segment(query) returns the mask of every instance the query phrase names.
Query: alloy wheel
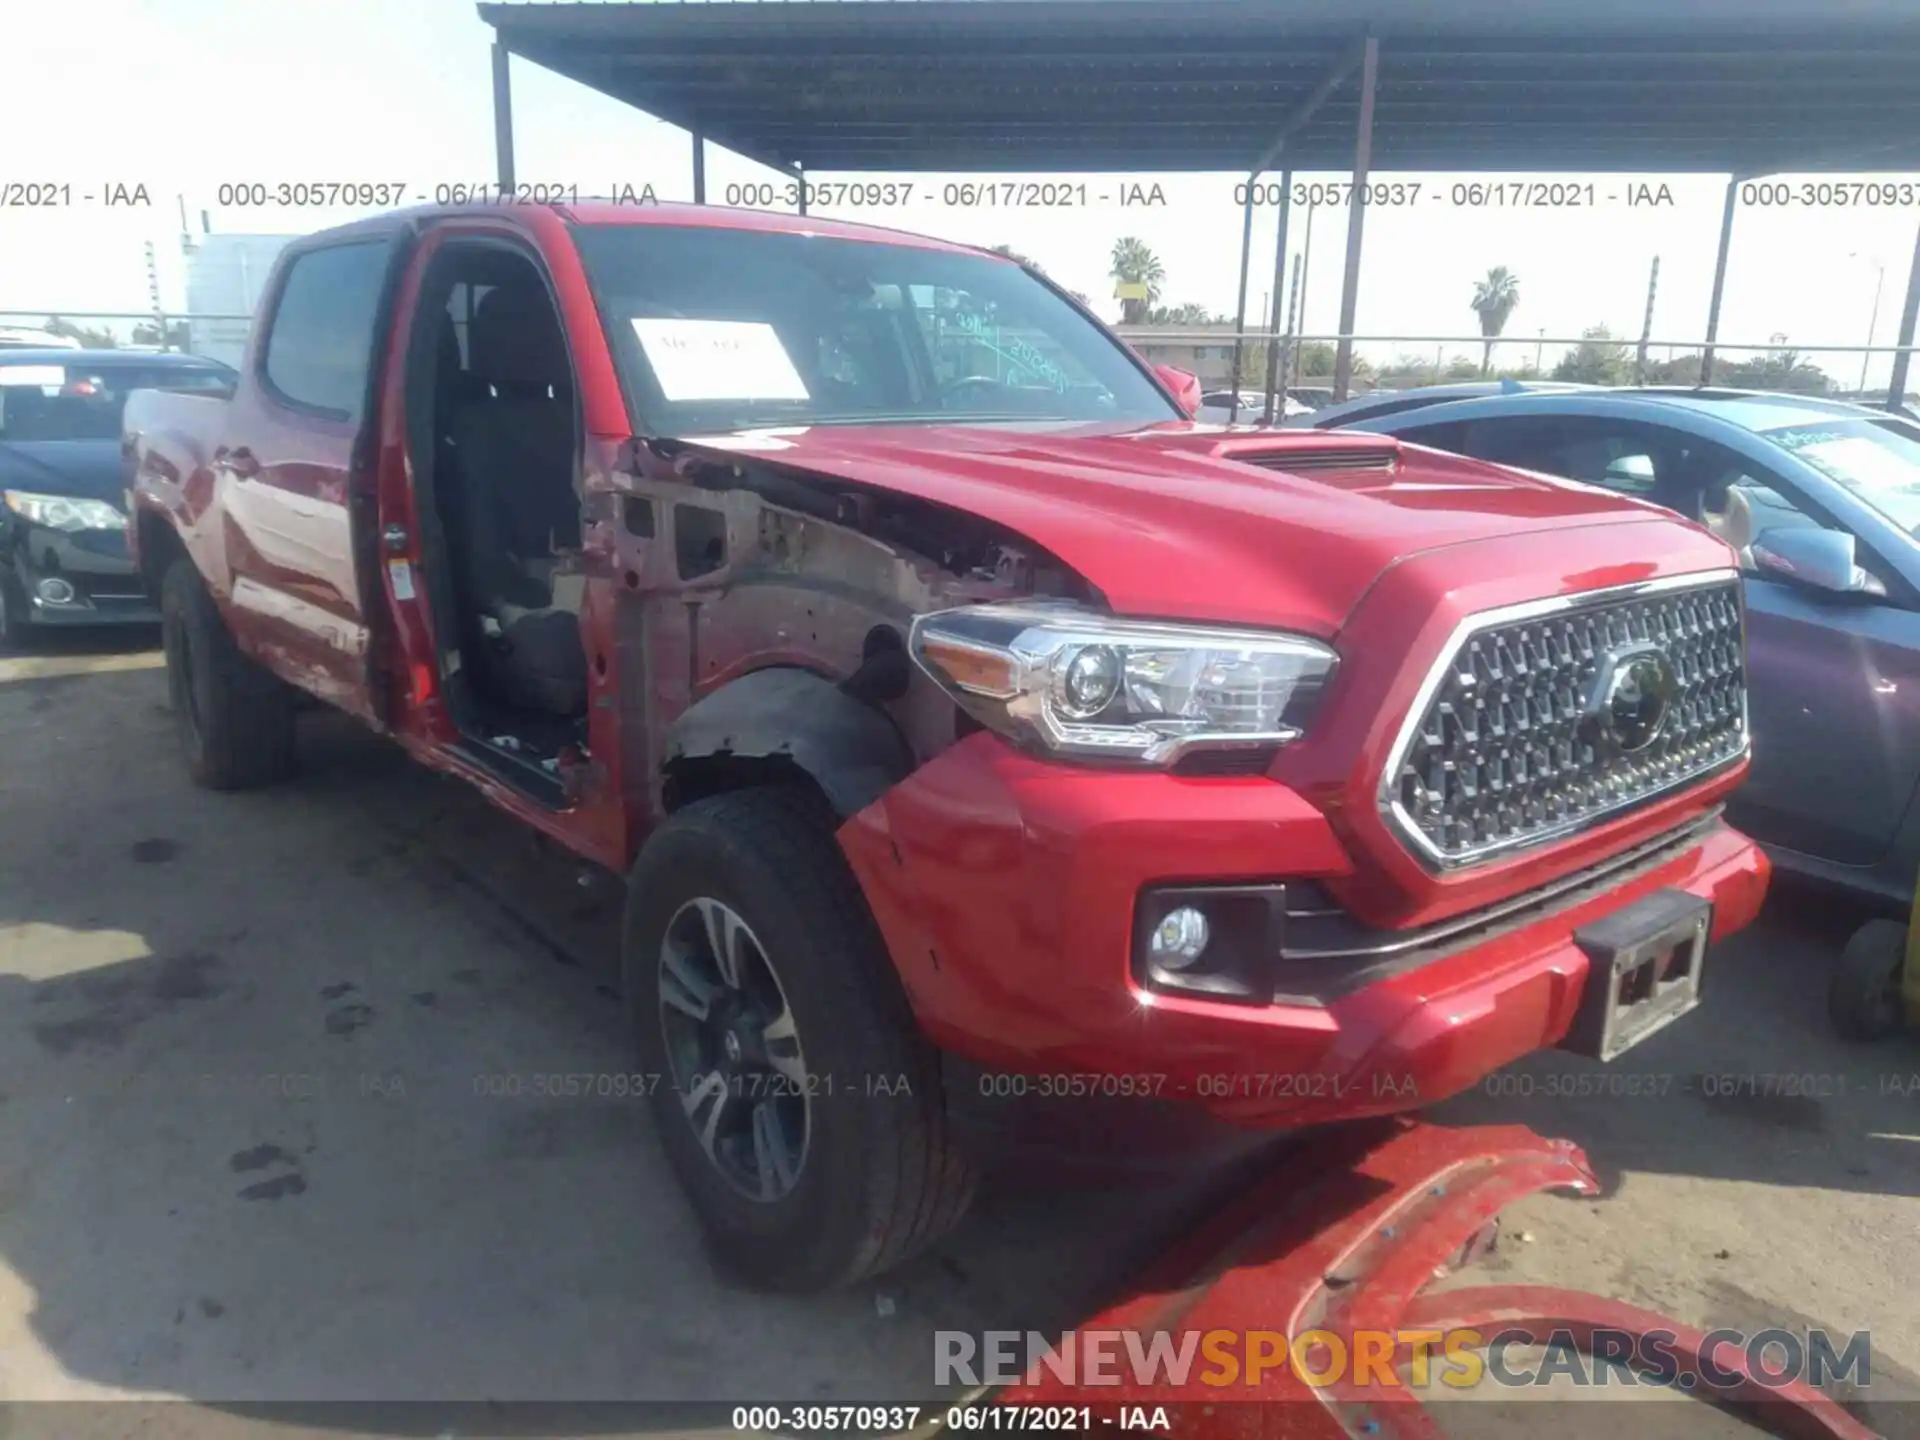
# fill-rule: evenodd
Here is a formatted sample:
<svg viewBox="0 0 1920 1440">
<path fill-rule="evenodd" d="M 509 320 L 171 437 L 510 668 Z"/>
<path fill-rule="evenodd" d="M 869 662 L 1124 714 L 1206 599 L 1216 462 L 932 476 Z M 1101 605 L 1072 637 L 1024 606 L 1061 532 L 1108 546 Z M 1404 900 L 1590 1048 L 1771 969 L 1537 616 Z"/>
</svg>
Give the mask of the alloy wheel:
<svg viewBox="0 0 1920 1440">
<path fill-rule="evenodd" d="M 709 897 L 698 897 L 681 906 L 667 925 L 660 949 L 658 983 L 661 1027 L 671 1081 L 685 1117 L 708 1159 L 738 1192 L 768 1204 L 785 1198 L 797 1185 L 806 1159 L 810 1135 L 812 1087 L 793 1014 L 769 955 L 745 920 L 727 904 Z"/>
</svg>

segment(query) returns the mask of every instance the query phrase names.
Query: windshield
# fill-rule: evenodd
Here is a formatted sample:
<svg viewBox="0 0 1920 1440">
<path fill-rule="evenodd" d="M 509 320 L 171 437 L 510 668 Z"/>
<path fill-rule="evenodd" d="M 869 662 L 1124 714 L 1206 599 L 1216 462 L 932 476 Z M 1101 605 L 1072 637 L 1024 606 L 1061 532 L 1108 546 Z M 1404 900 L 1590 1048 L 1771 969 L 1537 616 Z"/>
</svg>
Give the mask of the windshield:
<svg viewBox="0 0 1920 1440">
<path fill-rule="evenodd" d="M 130 365 L 122 363 L 33 363 L 10 361 L 0 354 L 0 441 L 99 441 L 120 439 L 122 414 L 128 396 L 134 389 L 149 388 L 221 392 L 230 387 L 234 373 L 222 367 Z"/>
<path fill-rule="evenodd" d="M 1843 486 L 1910 534 L 1920 534 L 1920 430 L 1907 422 L 1863 418 L 1769 431 L 1765 437 Z"/>
<path fill-rule="evenodd" d="M 686 435 L 773 426 L 826 424 L 1162 421 L 1184 418 L 1116 342 L 1068 302 L 1016 265 L 967 253 L 780 232 L 649 224 L 581 227 L 575 233 L 629 391 L 648 427 L 656 433 Z"/>
</svg>

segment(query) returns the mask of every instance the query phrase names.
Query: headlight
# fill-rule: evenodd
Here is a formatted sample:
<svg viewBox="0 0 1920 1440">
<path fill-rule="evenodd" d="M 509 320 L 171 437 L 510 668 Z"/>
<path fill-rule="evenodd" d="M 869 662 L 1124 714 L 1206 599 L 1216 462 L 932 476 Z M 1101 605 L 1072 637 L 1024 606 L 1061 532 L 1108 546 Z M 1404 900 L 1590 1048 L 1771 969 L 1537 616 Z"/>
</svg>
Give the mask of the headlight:
<svg viewBox="0 0 1920 1440">
<path fill-rule="evenodd" d="M 1316 640 L 1294 635 L 1115 619 L 1069 605 L 990 604 L 921 615 L 913 625 L 909 646 L 917 662 L 981 723 L 1020 743 L 1058 754 L 1163 767 L 1195 748 L 1272 746 L 1302 735 L 1338 662 L 1334 651 Z"/>
<path fill-rule="evenodd" d="M 92 529 L 120 529 L 126 524 L 123 514 L 110 504 L 99 500 L 45 495 L 7 489 L 4 494 L 7 506 L 27 521 L 61 531 L 74 532 Z"/>
</svg>

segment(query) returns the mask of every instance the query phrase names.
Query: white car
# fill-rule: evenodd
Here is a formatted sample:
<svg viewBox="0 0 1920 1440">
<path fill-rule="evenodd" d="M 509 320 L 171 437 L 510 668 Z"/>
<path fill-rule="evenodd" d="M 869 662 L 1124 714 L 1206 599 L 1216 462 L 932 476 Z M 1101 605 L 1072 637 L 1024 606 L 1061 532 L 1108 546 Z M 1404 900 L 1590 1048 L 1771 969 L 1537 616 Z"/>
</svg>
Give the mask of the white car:
<svg viewBox="0 0 1920 1440">
<path fill-rule="evenodd" d="M 1265 412 L 1266 400 L 1263 392 L 1240 391 L 1237 415 L 1233 410 L 1234 392 L 1226 390 L 1204 392 L 1200 410 L 1195 419 L 1211 423 L 1234 423 L 1242 425 L 1258 425 Z M 1277 395 L 1277 420 L 1295 419 L 1313 413 L 1311 409 L 1289 396 Z"/>
<path fill-rule="evenodd" d="M 42 349 L 53 348 L 78 350 L 84 348 L 80 341 L 72 337 L 55 335 L 43 330 L 20 328 L 0 328 L 0 349 Z"/>
</svg>

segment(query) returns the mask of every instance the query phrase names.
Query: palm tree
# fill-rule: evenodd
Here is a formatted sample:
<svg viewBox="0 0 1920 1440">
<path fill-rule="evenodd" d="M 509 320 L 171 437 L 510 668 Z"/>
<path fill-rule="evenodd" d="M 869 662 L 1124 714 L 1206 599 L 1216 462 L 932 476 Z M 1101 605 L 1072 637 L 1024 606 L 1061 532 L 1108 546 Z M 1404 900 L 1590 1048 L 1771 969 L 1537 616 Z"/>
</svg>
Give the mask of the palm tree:
<svg viewBox="0 0 1920 1440">
<path fill-rule="evenodd" d="M 1011 259 L 1023 266 L 1038 270 L 1043 269 L 1037 263 L 1027 256 L 1005 243 L 1001 243 L 989 247 L 993 252 Z"/>
<path fill-rule="evenodd" d="M 1493 340 L 1500 336 L 1509 318 L 1519 303 L 1518 278 L 1504 266 L 1490 268 L 1484 279 L 1476 282 L 1471 307 L 1478 315 L 1484 340 L 1482 376 L 1490 370 Z"/>
<path fill-rule="evenodd" d="M 1115 241 L 1111 256 L 1111 276 L 1117 283 L 1146 286 L 1145 298 L 1128 298 L 1123 300 L 1122 323 L 1140 324 L 1147 313 L 1160 299 L 1164 270 L 1158 258 L 1144 242 L 1134 237 L 1123 237 Z"/>
</svg>

